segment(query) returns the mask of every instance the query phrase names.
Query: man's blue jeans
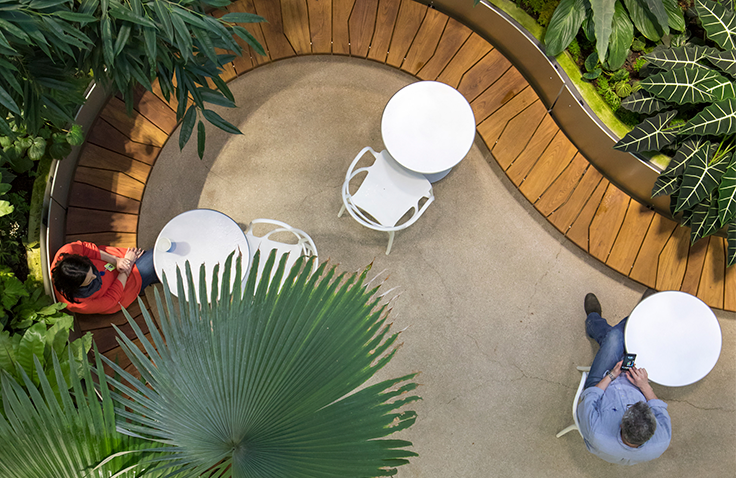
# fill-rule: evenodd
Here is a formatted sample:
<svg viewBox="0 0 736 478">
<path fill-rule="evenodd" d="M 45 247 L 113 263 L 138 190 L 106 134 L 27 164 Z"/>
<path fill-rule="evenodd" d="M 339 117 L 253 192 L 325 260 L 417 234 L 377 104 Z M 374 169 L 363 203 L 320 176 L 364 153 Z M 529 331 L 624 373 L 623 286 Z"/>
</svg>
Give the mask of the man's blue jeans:
<svg viewBox="0 0 736 478">
<path fill-rule="evenodd" d="M 140 258 L 138 258 L 135 264 L 141 276 L 142 282 L 141 291 L 140 289 L 139 295 L 143 294 L 146 287 L 147 287 L 153 283 L 160 283 L 153 264 L 153 250 L 146 250 Z"/>
<path fill-rule="evenodd" d="M 624 347 L 624 328 L 627 321 L 628 317 L 622 320 L 615 326 L 611 326 L 597 313 L 590 313 L 586 319 L 586 331 L 588 335 L 599 343 L 600 348 L 594 359 L 587 379 L 584 388 L 588 388 L 597 385 L 603 378 L 607 370 L 611 370 L 622 359 L 625 352 Z"/>
</svg>

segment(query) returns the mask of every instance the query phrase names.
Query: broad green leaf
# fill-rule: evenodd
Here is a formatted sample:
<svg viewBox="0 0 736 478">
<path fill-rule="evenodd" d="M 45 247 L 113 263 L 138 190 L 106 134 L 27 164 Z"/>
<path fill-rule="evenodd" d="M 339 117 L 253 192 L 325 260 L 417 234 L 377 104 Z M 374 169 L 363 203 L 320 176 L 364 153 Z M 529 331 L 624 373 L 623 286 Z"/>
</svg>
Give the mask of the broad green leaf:
<svg viewBox="0 0 736 478">
<path fill-rule="evenodd" d="M 205 102 L 229 108 L 235 108 L 235 103 L 230 99 L 225 97 L 221 92 L 213 90 L 209 88 L 202 87 L 197 89 L 202 98 Z"/>
<path fill-rule="evenodd" d="M 84 143 L 84 134 L 82 128 L 79 124 L 73 124 L 69 130 L 66 135 L 66 140 L 70 145 L 74 146 L 78 146 Z"/>
<path fill-rule="evenodd" d="M 673 193 L 678 190 L 681 184 L 681 177 L 669 177 L 662 175 L 660 175 L 655 182 L 652 191 L 651 197 L 653 198 L 664 195 L 669 195 Z"/>
<path fill-rule="evenodd" d="M 614 148 L 628 152 L 635 152 L 658 151 L 663 147 L 675 141 L 677 134 L 677 130 L 666 131 L 669 123 L 677 114 L 677 110 L 672 110 L 647 119 L 638 125 L 617 142 Z"/>
<path fill-rule="evenodd" d="M 562 53 L 572 41 L 575 37 L 585 17 L 585 5 L 584 0 L 561 0 L 554 12 L 551 18 L 545 34 L 544 40 L 547 55 L 554 57 Z"/>
<path fill-rule="evenodd" d="M 46 140 L 39 136 L 32 140 L 32 144 L 28 151 L 28 155 L 30 159 L 36 161 L 41 159 L 44 155 L 46 151 Z"/>
<path fill-rule="evenodd" d="M 21 114 L 20 110 L 17 104 L 2 86 L 0 84 L 0 104 L 9 110 L 17 115 Z"/>
<path fill-rule="evenodd" d="M 692 215 L 690 220 L 691 234 L 690 240 L 692 244 L 703 237 L 707 236 L 709 230 L 717 229 L 718 215 L 717 202 L 709 195 L 692 208 Z"/>
<path fill-rule="evenodd" d="M 678 202 L 674 212 L 678 212 L 684 209 L 690 209 L 708 197 L 718 185 L 729 164 L 728 158 L 723 158 L 710 165 L 710 143 L 705 142 L 692 157 L 688 163 L 683 175 L 683 180 L 678 198 Z"/>
<path fill-rule="evenodd" d="M 211 123 L 217 127 L 229 133 L 234 134 L 242 134 L 242 132 L 236 127 L 224 119 L 214 111 L 206 109 L 202 111 L 204 117 Z"/>
<path fill-rule="evenodd" d="M 0 330 L 0 369 L 4 370 L 14 376 L 17 376 L 16 371 L 16 365 L 15 365 L 17 353 L 17 348 L 21 337 L 18 333 L 11 337 L 9 330 Z"/>
<path fill-rule="evenodd" d="M 267 20 L 263 17 L 255 14 L 244 12 L 231 12 L 233 13 L 228 13 L 222 16 L 221 20 L 228 22 L 235 23 L 255 23 L 264 22 Z"/>
<path fill-rule="evenodd" d="M 628 55 L 634 36 L 634 29 L 633 24 L 629 18 L 628 14 L 620 1 L 615 1 L 615 11 L 613 17 L 612 30 L 609 42 L 606 63 L 610 70 L 615 70 L 622 67 Z"/>
<path fill-rule="evenodd" d="M 67 315 L 60 319 L 46 331 L 46 349 L 50 355 L 52 349 L 57 355 L 62 353 L 66 347 L 68 342 L 70 330 L 73 326 L 73 318 Z"/>
<path fill-rule="evenodd" d="M 21 281 L 11 273 L 8 268 L 8 272 L 3 272 L 0 278 L 0 300 L 4 309 L 10 310 L 21 298 L 30 296 L 28 292 Z"/>
<path fill-rule="evenodd" d="M 4 200 L 0 200 L 0 217 L 6 216 L 7 215 L 13 212 L 14 208 L 15 207 L 9 203 L 11 202 Z"/>
<path fill-rule="evenodd" d="M 591 6 L 595 31 L 596 45 L 596 49 L 599 58 L 603 61 L 607 58 L 608 46 L 612 30 L 612 26 L 615 7 L 615 0 L 589 0 Z"/>
<path fill-rule="evenodd" d="M 696 103 L 703 103 L 713 101 L 713 97 L 708 91 L 713 85 L 715 80 L 723 78 L 717 71 L 695 68 L 680 68 L 675 70 L 667 71 L 646 78 L 640 82 L 643 89 L 663 100 L 673 103 L 681 104 Z"/>
<path fill-rule="evenodd" d="M 632 22 L 638 31 L 645 37 L 650 40 L 655 42 L 659 41 L 663 34 L 663 33 L 657 22 L 655 17 L 651 14 L 647 5 L 643 0 L 623 0 Z"/>
<path fill-rule="evenodd" d="M 733 83 L 724 77 L 719 77 L 712 80 L 712 83 L 707 86 L 707 90 L 712 96 L 714 101 L 722 101 L 727 99 L 736 97 L 736 90 Z"/>
<path fill-rule="evenodd" d="M 117 35 L 116 41 L 113 48 L 114 52 L 114 57 L 117 57 L 126 45 L 132 29 L 132 23 L 125 22 L 120 28 Z"/>
<path fill-rule="evenodd" d="M 729 222 L 727 237 L 728 246 L 727 255 L 727 266 L 733 266 L 736 262 L 736 221 Z"/>
<path fill-rule="evenodd" d="M 204 154 L 206 139 L 206 132 L 204 124 L 200 119 L 197 125 L 197 150 L 199 158 L 202 159 Z"/>
<path fill-rule="evenodd" d="M 729 51 L 719 51 L 712 49 L 705 57 L 714 65 L 722 71 L 726 72 L 732 77 L 736 77 L 736 51 L 733 50 Z"/>
<path fill-rule="evenodd" d="M 630 95 L 622 100 L 621 106 L 630 111 L 647 115 L 668 108 L 669 104 L 642 90 L 640 90 Z"/>
<path fill-rule="evenodd" d="M 668 17 L 669 27 L 677 31 L 685 31 L 686 27 L 686 23 L 684 17 L 683 11 L 679 4 L 677 0 L 663 0 L 664 7 L 667 13 Z"/>
<path fill-rule="evenodd" d="M 18 363 L 26 373 L 32 373 L 34 369 L 33 362 L 34 355 L 40 360 L 44 359 L 45 336 L 47 328 L 44 323 L 36 323 L 25 331 L 19 345 L 16 358 Z"/>
<path fill-rule="evenodd" d="M 680 131 L 681 134 L 714 135 L 721 136 L 736 133 L 736 101 L 732 98 L 724 101 L 709 105 L 687 122 Z"/>
<path fill-rule="evenodd" d="M 736 46 L 734 42 L 734 36 L 736 33 L 736 16 L 722 5 L 710 0 L 695 0 L 695 9 L 708 38 L 716 43 L 722 48 L 726 50 L 733 50 Z"/>
<path fill-rule="evenodd" d="M 253 35 L 244 28 L 236 25 L 237 26 L 233 26 L 233 30 L 239 38 L 240 38 L 244 41 L 258 54 L 262 56 L 266 55 L 265 51 L 263 47 Z"/>
<path fill-rule="evenodd" d="M 648 9 L 650 13 L 655 18 L 662 33 L 662 36 L 670 34 L 669 25 L 669 17 L 662 0 L 644 0 L 645 5 Z"/>
<path fill-rule="evenodd" d="M 182 121 L 181 126 L 179 137 L 179 145 L 181 151 L 189 140 L 197 117 L 196 112 L 197 111 L 195 106 L 191 105 L 188 109 Z"/>
<path fill-rule="evenodd" d="M 702 143 L 700 139 L 688 139 L 682 144 L 661 175 L 667 177 L 678 177 L 683 174 L 689 160 L 696 154 Z"/>
<path fill-rule="evenodd" d="M 736 159 L 732 159 L 720 182 L 718 190 L 718 216 L 721 224 L 726 224 L 732 221 L 736 215 Z"/>
<path fill-rule="evenodd" d="M 685 46 L 676 48 L 668 48 L 660 50 L 656 50 L 643 56 L 650 62 L 660 68 L 666 70 L 672 70 L 678 68 L 700 68 L 707 69 L 705 66 L 699 63 L 700 60 L 718 51 L 713 48 L 702 46 Z"/>
<path fill-rule="evenodd" d="M 722 225 L 719 219 L 718 200 L 717 193 L 714 191 L 712 195 L 708 212 L 704 222 L 701 237 L 707 237 L 716 233 L 721 229 Z"/>
</svg>

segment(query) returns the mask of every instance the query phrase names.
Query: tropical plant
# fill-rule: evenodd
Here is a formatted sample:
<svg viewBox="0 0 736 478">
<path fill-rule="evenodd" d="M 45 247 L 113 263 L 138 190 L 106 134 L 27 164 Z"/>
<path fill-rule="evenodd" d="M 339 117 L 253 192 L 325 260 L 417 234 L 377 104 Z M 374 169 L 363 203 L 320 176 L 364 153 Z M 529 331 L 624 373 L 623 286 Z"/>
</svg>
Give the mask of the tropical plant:
<svg viewBox="0 0 736 478">
<path fill-rule="evenodd" d="M 360 274 L 337 274 L 334 267 L 328 270 L 324 263 L 313 272 L 313 262 L 300 258 L 287 276 L 285 256 L 275 268 L 275 253 L 270 254 L 259 281 L 257 252 L 245 285 L 236 279 L 231 290 L 231 277 L 241 277 L 241 258 L 226 261 L 222 281 L 214 281 L 208 292 L 202 267 L 199 294 L 202 301 L 180 299 L 175 306 L 164 277 L 164 301 L 156 292 L 156 303 L 161 315 L 161 333 L 148 313 L 143 314 L 151 335 L 150 341 L 126 312 L 140 345 L 119 331 L 121 347 L 142 376 L 140 380 L 98 353 L 97 369 L 102 404 L 95 404 L 86 367 L 80 372 L 88 389 L 71 373 L 74 395 L 81 404 L 76 409 L 66 392 L 57 406 L 39 364 L 35 364 L 45 399 L 35 392 L 24 371 L 20 372 L 29 389 L 30 400 L 7 374 L 3 378 L 3 401 L 14 419 L 0 422 L 0 432 L 7 442 L 0 452 L 1 476 L 29 478 L 107 476 L 122 470 L 147 476 L 222 477 L 367 477 L 391 475 L 415 453 L 407 449 L 411 442 L 384 438 L 413 424 L 416 413 L 399 409 L 419 398 L 409 393 L 417 387 L 412 374 L 366 386 L 365 382 L 390 361 L 396 351 L 398 334 L 389 332 L 387 304 L 366 279 L 369 267 Z M 178 297 L 196 297 L 190 267 L 186 266 L 188 296 L 181 272 L 177 273 Z M 116 372 L 117 380 L 103 375 L 102 358 Z M 110 398 L 118 403 L 113 427 Z M 28 449 L 39 450 L 38 457 L 26 457 Z M 124 443 L 116 433 L 116 428 L 131 440 Z M 58 378 L 62 374 L 57 361 L 54 368 Z M 116 390 L 108 396 L 108 384 Z"/>
<path fill-rule="evenodd" d="M 0 167 L 7 165 L 16 173 L 21 174 L 32 170 L 36 162 L 48 155 L 53 159 L 62 159 L 70 153 L 73 146 L 77 146 L 83 143 L 84 138 L 81 126 L 75 124 L 66 129 L 62 129 L 51 123 L 45 123 L 36 135 L 28 132 L 23 121 L 17 121 L 11 114 L 8 124 L 14 134 L 10 136 L 0 136 Z"/>
<path fill-rule="evenodd" d="M 167 101 L 174 95 L 177 101 L 177 119 L 184 119 L 180 134 L 180 147 L 189 140 L 194 124 L 198 122 L 198 152 L 203 155 L 205 138 L 203 119 L 228 132 L 239 133 L 237 128 L 206 107 L 208 103 L 234 108 L 234 97 L 220 76 L 223 65 L 231 61 L 234 56 L 222 52 L 242 53 L 242 46 L 234 39 L 234 34 L 257 53 L 264 54 L 262 47 L 248 31 L 235 23 L 262 22 L 263 18 L 253 14 L 237 12 L 225 14 L 219 19 L 204 13 L 204 7 L 224 8 L 230 4 L 230 0 L 125 0 L 0 0 L 0 134 L 15 140 L 16 136 L 7 119 L 12 114 L 35 140 L 46 122 L 63 129 L 71 121 L 77 109 L 84 101 L 83 94 L 90 78 L 115 92 L 121 92 L 131 112 L 137 84 L 151 91 L 156 78 Z"/>
<path fill-rule="evenodd" d="M 625 99 L 621 106 L 642 114 L 650 114 L 667 110 L 646 119 L 616 144 L 615 149 L 632 152 L 658 151 L 675 153 L 672 160 L 656 181 L 652 193 L 653 197 L 669 194 L 672 214 L 682 213 L 680 221 L 682 225 L 691 227 L 691 242 L 715 233 L 728 225 L 728 265 L 736 263 L 736 162 L 732 154 L 736 129 L 736 90 L 730 78 L 736 76 L 736 17 L 732 10 L 710 0 L 696 0 L 695 7 L 708 38 L 721 48 L 692 45 L 657 50 L 647 55 L 649 66 L 657 70 L 640 82 L 642 90 Z M 680 111 L 671 108 L 677 105 Z"/>
<path fill-rule="evenodd" d="M 544 41 L 548 55 L 556 56 L 563 52 L 575 38 L 581 28 L 588 40 L 595 43 L 597 53 L 603 66 L 610 70 L 616 70 L 624 64 L 634 40 L 635 29 L 648 39 L 657 42 L 672 30 L 685 31 L 685 22 L 683 13 L 676 0 L 561 0 L 553 14 L 545 34 Z"/>
</svg>

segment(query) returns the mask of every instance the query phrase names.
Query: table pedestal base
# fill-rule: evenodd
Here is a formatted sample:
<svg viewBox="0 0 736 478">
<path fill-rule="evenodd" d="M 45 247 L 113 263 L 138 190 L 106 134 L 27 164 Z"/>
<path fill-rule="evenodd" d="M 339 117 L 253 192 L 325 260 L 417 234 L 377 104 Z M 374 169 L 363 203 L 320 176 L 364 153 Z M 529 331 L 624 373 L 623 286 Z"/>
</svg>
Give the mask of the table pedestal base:
<svg viewBox="0 0 736 478">
<path fill-rule="evenodd" d="M 452 168 L 437 173 L 429 174 L 424 174 L 424 176 L 431 182 L 429 183 L 434 183 L 439 181 L 449 174 L 452 170 Z"/>
</svg>

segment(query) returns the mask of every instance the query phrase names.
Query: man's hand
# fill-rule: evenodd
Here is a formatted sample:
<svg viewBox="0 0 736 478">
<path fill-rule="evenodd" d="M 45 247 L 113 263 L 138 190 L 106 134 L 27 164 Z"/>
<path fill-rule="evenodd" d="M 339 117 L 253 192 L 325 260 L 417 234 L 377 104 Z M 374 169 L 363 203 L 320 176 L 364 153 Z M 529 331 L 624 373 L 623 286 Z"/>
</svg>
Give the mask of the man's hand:
<svg viewBox="0 0 736 478">
<path fill-rule="evenodd" d="M 605 391 L 610 384 L 612 380 L 607 373 L 600 382 L 595 386 Z M 620 375 L 621 371 L 622 361 L 619 361 L 610 372 L 614 377 L 614 379 Z"/>
<path fill-rule="evenodd" d="M 610 372 L 617 378 L 620 374 L 623 361 L 619 361 Z"/>
<path fill-rule="evenodd" d="M 644 395 L 647 400 L 655 399 L 657 398 L 652 389 L 649 383 L 648 378 L 648 374 L 645 368 L 638 368 L 634 366 L 626 373 L 630 382 L 634 384 Z"/>
</svg>

